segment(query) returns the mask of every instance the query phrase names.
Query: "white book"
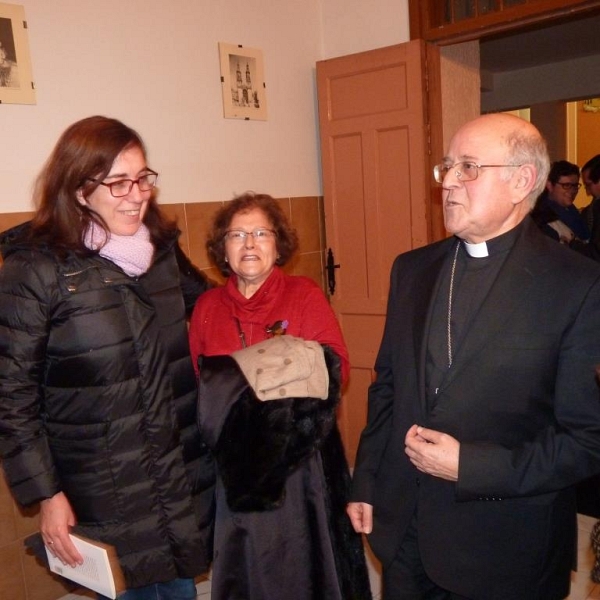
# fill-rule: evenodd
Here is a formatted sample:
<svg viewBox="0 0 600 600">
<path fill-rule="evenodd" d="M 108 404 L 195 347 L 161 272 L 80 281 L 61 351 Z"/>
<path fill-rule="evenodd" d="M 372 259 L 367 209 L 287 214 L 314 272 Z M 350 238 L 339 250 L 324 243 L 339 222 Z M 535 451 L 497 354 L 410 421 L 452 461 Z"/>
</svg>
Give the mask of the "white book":
<svg viewBox="0 0 600 600">
<path fill-rule="evenodd" d="M 122 574 L 114 558 L 114 551 L 111 547 L 92 540 L 85 539 L 70 533 L 71 539 L 83 558 L 83 563 L 74 567 L 63 564 L 61 560 L 57 558 L 46 548 L 50 570 L 85 587 L 114 600 L 118 591 L 123 591 Z M 112 549 L 112 556 L 108 553 Z"/>
</svg>

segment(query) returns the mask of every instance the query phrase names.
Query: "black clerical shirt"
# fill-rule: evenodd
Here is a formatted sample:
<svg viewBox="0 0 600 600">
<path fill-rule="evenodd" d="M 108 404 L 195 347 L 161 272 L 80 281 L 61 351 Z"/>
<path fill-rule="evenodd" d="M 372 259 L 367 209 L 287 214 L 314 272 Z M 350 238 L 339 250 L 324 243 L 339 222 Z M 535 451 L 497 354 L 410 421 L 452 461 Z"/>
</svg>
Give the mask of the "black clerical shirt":
<svg viewBox="0 0 600 600">
<path fill-rule="evenodd" d="M 457 254 L 455 245 L 447 258 L 441 275 L 442 279 L 434 303 L 430 330 L 427 343 L 426 380 L 427 405 L 431 408 L 436 404 L 437 391 L 441 386 L 456 356 L 460 351 L 462 341 L 500 272 L 502 266 L 517 238 L 522 225 L 522 223 L 508 232 L 486 242 L 488 255 L 483 257 L 469 255 L 467 245 L 457 237 L 456 242 L 459 246 Z M 450 334 L 448 336 L 449 300 L 452 282 L 452 302 L 450 320 Z M 453 264 L 456 259 L 453 278 L 452 274 Z"/>
</svg>

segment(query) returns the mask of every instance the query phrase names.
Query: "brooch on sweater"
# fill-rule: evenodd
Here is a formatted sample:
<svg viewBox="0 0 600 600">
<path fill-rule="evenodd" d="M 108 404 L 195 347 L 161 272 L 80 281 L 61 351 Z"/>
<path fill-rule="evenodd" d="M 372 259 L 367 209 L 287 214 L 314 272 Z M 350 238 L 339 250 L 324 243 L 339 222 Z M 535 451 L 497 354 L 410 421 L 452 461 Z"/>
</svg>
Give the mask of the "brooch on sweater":
<svg viewBox="0 0 600 600">
<path fill-rule="evenodd" d="M 265 332 L 272 337 L 281 335 L 285 335 L 289 322 L 286 320 L 277 320 L 273 325 L 265 327 Z"/>
</svg>

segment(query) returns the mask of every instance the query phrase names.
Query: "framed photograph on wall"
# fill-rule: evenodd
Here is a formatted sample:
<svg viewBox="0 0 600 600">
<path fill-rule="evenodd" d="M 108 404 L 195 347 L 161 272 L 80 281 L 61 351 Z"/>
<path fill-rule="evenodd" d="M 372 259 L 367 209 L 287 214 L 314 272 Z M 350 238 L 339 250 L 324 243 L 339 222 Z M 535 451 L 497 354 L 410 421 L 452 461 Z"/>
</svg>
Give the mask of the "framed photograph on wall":
<svg viewBox="0 0 600 600">
<path fill-rule="evenodd" d="M 29 49 L 27 30 L 27 23 L 23 6 L 12 4 L 0 3 L 0 103 L 36 104 L 35 93 Z"/>
<path fill-rule="evenodd" d="M 589 112 L 600 113 L 600 98 L 591 98 L 593 99 L 582 100 L 582 107 L 583 111 Z"/>
<path fill-rule="evenodd" d="M 249 120 L 267 120 L 266 89 L 262 51 L 258 49 L 248 48 L 238 45 L 219 42 L 220 64 L 224 117 Z"/>
</svg>

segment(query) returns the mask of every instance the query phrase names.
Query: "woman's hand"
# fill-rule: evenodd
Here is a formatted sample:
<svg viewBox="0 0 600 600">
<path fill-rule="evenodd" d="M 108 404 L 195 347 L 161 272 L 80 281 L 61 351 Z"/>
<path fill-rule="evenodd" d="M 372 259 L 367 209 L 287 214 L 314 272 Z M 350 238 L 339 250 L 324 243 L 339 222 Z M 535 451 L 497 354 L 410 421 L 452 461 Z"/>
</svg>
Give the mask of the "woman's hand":
<svg viewBox="0 0 600 600">
<path fill-rule="evenodd" d="M 42 500 L 40 504 L 40 531 L 46 547 L 65 564 L 73 567 L 83 563 L 83 559 L 69 537 L 69 529 L 76 524 L 76 517 L 65 494 L 60 492 L 51 498 Z"/>
</svg>

